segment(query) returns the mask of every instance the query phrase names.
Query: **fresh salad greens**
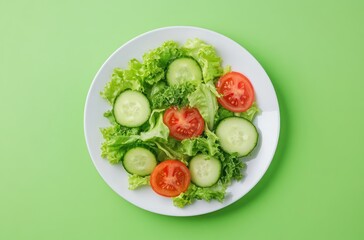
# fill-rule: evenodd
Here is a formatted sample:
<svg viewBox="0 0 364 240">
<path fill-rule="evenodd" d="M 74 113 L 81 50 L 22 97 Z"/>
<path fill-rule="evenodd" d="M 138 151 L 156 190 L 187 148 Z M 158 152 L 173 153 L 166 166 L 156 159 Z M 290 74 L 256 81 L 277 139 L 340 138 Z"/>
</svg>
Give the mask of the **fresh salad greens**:
<svg viewBox="0 0 364 240">
<path fill-rule="evenodd" d="M 133 190 L 152 183 L 153 190 L 162 195 L 172 197 L 174 205 L 178 207 L 183 207 L 190 204 L 195 200 L 216 200 L 222 202 L 225 197 L 227 187 L 235 180 L 241 180 L 243 176 L 243 171 L 246 166 L 239 151 L 235 151 L 235 146 L 243 145 L 248 141 L 256 141 L 250 143 L 251 147 L 244 152 L 250 153 L 255 146 L 258 134 L 252 122 L 259 110 L 255 101 L 247 110 L 238 112 L 221 106 L 221 99 L 226 91 L 216 87 L 220 78 L 231 71 L 230 66 L 222 68 L 222 59 L 218 56 L 214 47 L 199 39 L 189 39 L 182 47 L 176 41 L 166 41 L 159 47 L 144 54 L 141 61 L 136 59 L 130 59 L 127 69 L 116 68 L 101 94 L 113 107 L 103 115 L 110 120 L 110 126 L 100 129 L 104 139 L 101 147 L 102 157 L 108 160 L 111 164 L 124 163 L 126 155 L 129 175 L 129 189 Z M 194 174 L 191 183 L 189 173 L 184 171 L 174 175 L 168 172 L 154 173 L 155 161 L 159 164 L 169 159 L 177 160 L 189 168 L 191 160 L 195 158 L 193 169 L 188 169 Z M 157 192 L 166 185 L 154 186 L 152 179 L 167 175 L 172 176 L 176 185 L 170 187 L 176 190 L 168 196 L 168 191 Z M 246 119 L 249 130 L 246 135 L 245 128 L 236 123 L 242 118 Z M 224 136 L 218 136 L 216 129 L 222 121 L 228 121 L 220 132 Z M 182 190 L 176 186 L 187 180 L 186 188 Z M 206 187 L 199 186 L 201 182 L 214 185 Z M 148 176 L 142 176 L 135 173 L 148 173 Z M 214 172 L 209 172 L 209 166 L 213 166 Z M 205 179 L 204 176 L 210 176 L 212 179 Z M 211 158 L 215 161 L 212 165 Z"/>
</svg>

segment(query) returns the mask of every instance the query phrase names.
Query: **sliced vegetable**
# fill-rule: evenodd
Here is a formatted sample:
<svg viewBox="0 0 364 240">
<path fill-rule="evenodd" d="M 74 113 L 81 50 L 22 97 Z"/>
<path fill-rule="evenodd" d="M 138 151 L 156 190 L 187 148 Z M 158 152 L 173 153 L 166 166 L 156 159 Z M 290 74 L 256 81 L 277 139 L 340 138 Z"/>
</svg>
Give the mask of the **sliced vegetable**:
<svg viewBox="0 0 364 240">
<path fill-rule="evenodd" d="M 136 127 L 140 126 L 147 121 L 149 117 L 151 112 L 149 102 L 145 95 L 137 91 L 128 90 L 123 92 L 116 98 L 113 109 L 113 113 L 116 121 L 121 125 L 128 127 Z"/>
<path fill-rule="evenodd" d="M 151 175 L 150 182 L 152 188 L 157 194 L 168 197 L 174 197 L 186 191 L 190 183 L 190 173 L 188 169 L 185 164 L 180 161 L 176 160 L 166 160 L 157 165 L 157 166 L 154 170 Z"/>
<path fill-rule="evenodd" d="M 221 162 L 217 159 L 211 156 L 207 155 L 199 154 L 194 157 L 190 162 L 189 167 L 191 175 L 191 178 L 192 182 L 201 187 L 209 187 L 213 185 L 219 180 L 221 173 Z"/>
<path fill-rule="evenodd" d="M 239 156 L 245 156 L 249 154 L 253 150 L 257 144 L 258 140 L 258 133 L 254 125 L 249 121 L 243 118 L 235 117 L 229 117 L 231 118 L 226 118 L 219 123 L 216 130 L 216 135 L 218 136 L 222 149 L 228 153 L 232 154 L 236 153 Z"/>
<path fill-rule="evenodd" d="M 199 65 L 194 59 L 190 58 L 180 58 L 175 60 L 169 65 L 168 70 L 166 76 L 167 81 L 169 85 L 178 85 L 185 82 L 190 81 L 202 81 L 202 74 L 201 69 Z"/>
<path fill-rule="evenodd" d="M 145 176 L 151 174 L 157 164 L 156 158 L 154 154 L 152 152 L 145 148 L 139 147 L 129 149 L 124 156 L 123 163 L 124 168 L 129 172 L 129 173 L 134 174 L 141 176 Z"/>
<path fill-rule="evenodd" d="M 247 77 L 240 73 L 236 72 L 231 72 L 226 74 L 220 78 L 216 85 L 217 91 L 223 96 L 218 99 L 219 103 L 225 108 L 231 111 L 236 112 L 243 112 L 250 108 L 254 101 L 254 90 L 252 85 L 250 81 Z"/>
<path fill-rule="evenodd" d="M 165 124 L 166 124 L 170 131 L 170 136 L 178 140 L 181 140 L 198 136 L 202 134 L 204 127 L 204 120 L 199 112 L 196 108 L 192 108 L 186 107 L 179 109 L 176 107 L 171 107 L 165 111 L 163 120 Z"/>
</svg>

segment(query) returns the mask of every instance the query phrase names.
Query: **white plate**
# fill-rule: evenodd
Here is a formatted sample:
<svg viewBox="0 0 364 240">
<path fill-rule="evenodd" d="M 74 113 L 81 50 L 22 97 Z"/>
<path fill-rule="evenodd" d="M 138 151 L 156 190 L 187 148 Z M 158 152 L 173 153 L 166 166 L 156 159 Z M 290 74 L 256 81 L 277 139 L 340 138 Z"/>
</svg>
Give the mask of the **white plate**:
<svg viewBox="0 0 364 240">
<path fill-rule="evenodd" d="M 112 189 L 127 201 L 141 208 L 158 214 L 178 216 L 188 216 L 199 215 L 215 211 L 225 207 L 240 199 L 254 187 L 262 177 L 268 168 L 274 155 L 279 137 L 280 121 L 279 107 L 274 89 L 270 80 L 263 68 L 247 50 L 232 40 L 216 32 L 200 28 L 179 26 L 157 29 L 143 34 L 131 40 L 122 46 L 111 55 L 102 66 L 96 75 L 89 90 L 84 111 L 84 128 L 87 146 L 94 164 L 101 176 Z M 107 120 L 102 114 L 111 107 L 99 94 L 110 79 L 114 67 L 126 68 L 129 60 L 133 58 L 141 59 L 144 53 L 161 45 L 164 41 L 173 40 L 183 44 L 188 38 L 199 38 L 215 47 L 219 56 L 223 58 L 223 66 L 230 65 L 234 71 L 242 72 L 250 79 L 255 89 L 257 102 L 262 112 L 254 121 L 260 133 L 260 138 L 257 151 L 247 164 L 246 177 L 241 181 L 233 183 L 228 189 L 226 198 L 223 203 L 215 201 L 208 202 L 198 201 L 182 209 L 173 206 L 171 199 L 159 196 L 153 192 L 149 186 L 141 189 L 132 191 L 128 189 L 127 175 L 121 165 L 110 165 L 107 160 L 101 158 L 100 146 L 103 139 L 99 129 L 110 125 Z"/>
</svg>

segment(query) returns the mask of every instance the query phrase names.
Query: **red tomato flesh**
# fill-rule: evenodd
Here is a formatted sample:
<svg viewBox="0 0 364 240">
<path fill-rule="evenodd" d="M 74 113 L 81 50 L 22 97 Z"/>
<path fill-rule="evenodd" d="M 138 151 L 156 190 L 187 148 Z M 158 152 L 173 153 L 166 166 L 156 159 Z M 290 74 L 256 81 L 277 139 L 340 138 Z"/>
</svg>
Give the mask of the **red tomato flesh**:
<svg viewBox="0 0 364 240">
<path fill-rule="evenodd" d="M 204 121 L 199 111 L 195 108 L 186 107 L 179 109 L 176 107 L 171 107 L 165 111 L 163 118 L 164 122 L 170 131 L 170 136 L 178 140 L 181 140 L 194 137 L 201 135 L 204 129 Z"/>
<path fill-rule="evenodd" d="M 150 183 L 152 188 L 157 194 L 168 197 L 173 197 L 177 196 L 181 193 L 186 191 L 190 183 L 190 174 L 189 170 L 184 163 L 178 160 L 166 160 L 157 165 L 153 171 L 150 178 Z"/>
<path fill-rule="evenodd" d="M 216 85 L 217 90 L 223 97 L 218 98 L 218 102 L 225 108 L 233 112 L 243 112 L 250 108 L 254 101 L 255 96 L 254 95 L 254 89 L 250 81 L 247 77 L 240 73 L 236 72 L 230 72 L 221 77 L 218 81 Z"/>
</svg>

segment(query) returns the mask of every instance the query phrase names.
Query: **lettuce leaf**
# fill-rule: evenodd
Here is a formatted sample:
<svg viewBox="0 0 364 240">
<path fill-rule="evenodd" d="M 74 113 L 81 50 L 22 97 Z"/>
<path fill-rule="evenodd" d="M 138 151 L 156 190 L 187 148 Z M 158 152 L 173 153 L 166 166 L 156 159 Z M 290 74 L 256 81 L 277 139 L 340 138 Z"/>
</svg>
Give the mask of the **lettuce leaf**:
<svg viewBox="0 0 364 240">
<path fill-rule="evenodd" d="M 219 107 L 219 108 L 215 116 L 215 124 L 217 124 L 222 120 L 226 118 L 235 116 L 234 113 L 235 112 L 232 112 L 222 107 Z"/>
<path fill-rule="evenodd" d="M 115 124 L 109 127 L 100 129 L 105 141 L 101 144 L 101 156 L 108 159 L 110 163 L 115 164 L 122 160 L 125 153 L 131 148 L 138 146 L 143 146 L 149 148 L 157 149 L 153 141 L 160 140 L 167 142 L 169 134 L 169 130 L 167 126 L 163 123 L 163 113 L 164 109 L 156 109 L 152 111 L 152 112 L 148 122 L 149 128 L 146 132 L 141 132 L 142 127 L 136 128 L 131 128 L 125 127 Z M 103 115 L 108 118 L 109 118 L 112 123 L 115 122 L 109 110 Z"/>
<path fill-rule="evenodd" d="M 129 70 L 123 70 L 119 68 L 115 68 L 112 74 L 111 79 L 106 85 L 103 91 L 99 94 L 104 98 L 112 105 L 116 97 L 123 91 L 129 89 L 139 91 L 143 90 L 141 81 L 135 74 L 142 64 L 135 59 L 134 59 L 129 62 Z"/>
<path fill-rule="evenodd" d="M 165 71 L 169 62 L 183 55 L 177 42 L 171 41 L 166 41 L 159 47 L 143 55 L 143 64 L 139 70 L 139 74 L 143 82 L 148 83 L 146 84 L 152 85 L 156 83 L 165 78 Z"/>
<path fill-rule="evenodd" d="M 162 94 L 167 86 L 165 81 L 161 81 L 153 85 L 151 89 L 148 93 L 148 99 L 151 100 L 160 94 Z"/>
<path fill-rule="evenodd" d="M 116 124 L 116 121 L 114 116 L 112 112 L 112 110 L 109 110 L 105 112 L 103 116 L 108 119 L 111 124 Z"/>
<path fill-rule="evenodd" d="M 182 193 L 178 196 L 174 198 L 173 199 L 173 204 L 178 207 L 182 208 L 193 203 L 194 200 L 204 200 L 209 202 L 210 201 L 214 199 L 220 202 L 224 200 L 225 195 L 226 187 L 222 185 L 218 185 L 214 187 L 206 188 L 199 187 L 191 183 L 188 188 L 186 192 Z"/>
<path fill-rule="evenodd" d="M 238 113 L 232 112 L 222 107 L 219 108 L 215 116 L 215 124 L 217 124 L 222 120 L 226 118 L 235 116 L 240 117 L 242 117 L 252 122 L 256 116 L 258 113 L 259 115 L 260 110 L 255 101 L 250 108 L 244 112 Z"/>
<path fill-rule="evenodd" d="M 112 128 L 116 129 L 116 126 L 115 126 L 108 128 L 108 130 L 103 130 L 103 135 L 105 139 L 101 146 L 101 155 L 103 158 L 107 158 L 110 163 L 113 164 L 120 162 L 126 152 L 131 148 L 140 145 L 137 143 L 139 143 L 138 139 L 139 139 L 138 135 L 132 135 L 115 133 L 111 133 L 112 129 Z"/>
<path fill-rule="evenodd" d="M 110 122 L 115 124 L 108 127 L 100 129 L 104 139 L 104 141 L 101 145 L 101 157 L 108 159 L 109 163 L 115 164 L 121 161 L 126 151 L 133 147 L 140 146 L 153 147 L 153 145 L 148 143 L 146 144 L 141 141 L 139 135 L 141 128 L 131 128 L 122 126 L 115 123 L 113 116 L 110 111 L 106 111 L 104 115 L 106 117 L 110 120 Z"/>
<path fill-rule="evenodd" d="M 157 86 L 152 88 L 152 93 L 150 97 L 151 102 L 153 108 L 167 108 L 171 106 L 183 107 L 184 106 L 188 105 L 189 102 L 187 96 L 196 90 L 196 83 L 192 81 L 189 81 L 178 85 L 168 86 L 164 85 L 164 86 L 157 85 Z"/>
<path fill-rule="evenodd" d="M 219 158 L 222 164 L 222 171 L 220 179 L 221 183 L 225 185 L 229 185 L 234 180 L 240 181 L 243 177 L 243 171 L 246 167 L 246 165 L 242 160 L 241 158 L 237 157 L 238 156 L 234 154 L 230 154 L 220 151 L 222 152 L 219 152 L 214 156 Z"/>
<path fill-rule="evenodd" d="M 163 113 L 164 109 L 157 109 L 153 110 L 149 119 L 149 123 L 150 127 L 148 131 L 140 133 L 140 139 L 143 141 L 151 141 L 159 139 L 165 140 L 167 141 L 168 140 L 169 132 L 169 128 L 164 124 L 163 119 Z"/>
<path fill-rule="evenodd" d="M 144 93 L 151 88 L 150 86 L 164 79 L 166 67 L 170 61 L 181 56 L 182 52 L 176 42 L 172 41 L 167 41 L 157 48 L 143 55 L 143 63 L 135 59 L 130 60 L 128 64 L 128 68 L 124 70 L 119 68 L 115 68 L 111 77 L 111 81 L 107 83 L 104 89 L 100 94 L 104 98 L 112 105 L 117 96 L 124 90 L 129 89 L 144 92 Z"/>
<path fill-rule="evenodd" d="M 252 122 L 257 114 L 259 114 L 260 110 L 257 105 L 255 101 L 250 108 L 244 112 L 240 113 L 236 113 L 228 110 L 222 107 L 220 107 L 215 115 L 215 119 L 214 120 L 215 124 L 217 124 L 221 121 L 226 118 L 235 116 L 242 117 Z"/>
<path fill-rule="evenodd" d="M 198 153 L 209 154 L 207 155 L 214 156 L 219 150 L 218 137 L 206 127 L 205 130 L 205 136 L 203 137 L 199 137 L 190 139 L 186 139 L 181 142 L 183 151 L 183 153 L 189 156 L 194 156 Z"/>
<path fill-rule="evenodd" d="M 232 71 L 231 66 L 230 65 L 226 65 L 223 69 L 223 71 L 222 75 L 224 75 Z"/>
<path fill-rule="evenodd" d="M 129 174 L 128 181 L 129 184 L 128 189 L 130 190 L 134 190 L 140 187 L 145 186 L 150 184 L 150 176 L 141 176 L 134 174 L 130 175 Z"/>
<path fill-rule="evenodd" d="M 202 116 L 210 129 L 212 130 L 214 126 L 215 116 L 216 113 L 219 107 L 217 102 L 217 98 L 215 97 L 219 96 L 213 84 L 209 83 L 205 84 L 200 84 L 195 91 L 188 96 L 189 104 L 192 107 L 196 107 L 199 111 Z"/>
<path fill-rule="evenodd" d="M 161 161 L 168 159 L 177 159 L 188 165 L 189 156 L 183 153 L 181 149 L 181 143 L 178 141 L 171 138 L 169 138 L 168 141 L 157 141 L 153 142 L 155 143 L 157 147 L 159 152 L 158 155 L 158 160 Z"/>
<path fill-rule="evenodd" d="M 203 41 L 199 39 L 190 39 L 183 45 L 182 50 L 184 55 L 194 58 L 199 64 L 201 68 L 204 82 L 206 83 L 215 79 L 216 78 L 221 76 L 223 72 L 223 69 L 221 65 L 222 60 L 217 54 L 215 48 L 211 45 L 209 45 Z"/>
<path fill-rule="evenodd" d="M 233 114 L 236 116 L 242 117 L 252 122 L 257 114 L 261 111 L 260 110 L 257 105 L 255 101 L 250 108 L 244 112 L 238 113 Z"/>
</svg>

